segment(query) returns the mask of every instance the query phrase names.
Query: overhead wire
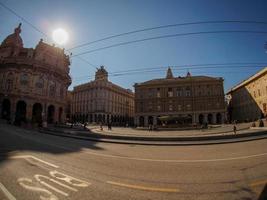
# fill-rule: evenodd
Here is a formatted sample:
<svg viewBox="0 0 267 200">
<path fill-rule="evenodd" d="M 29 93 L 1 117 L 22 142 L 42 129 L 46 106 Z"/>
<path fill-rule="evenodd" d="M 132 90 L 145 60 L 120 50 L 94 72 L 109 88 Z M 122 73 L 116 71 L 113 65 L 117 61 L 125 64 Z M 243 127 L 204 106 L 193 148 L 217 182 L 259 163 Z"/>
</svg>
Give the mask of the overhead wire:
<svg viewBox="0 0 267 200">
<path fill-rule="evenodd" d="M 267 25 L 267 22 L 263 21 L 255 21 L 229 20 L 219 20 L 215 21 L 200 21 L 196 22 L 178 23 L 165 25 L 152 27 L 140 29 L 122 33 L 109 36 L 99 39 L 89 42 L 88 42 L 69 48 L 69 50 L 71 50 L 79 48 L 90 45 L 96 43 L 114 38 L 137 33 L 149 31 L 158 29 L 162 29 L 171 27 L 184 26 L 191 25 L 210 24 L 219 24 L 230 23 L 249 24 L 262 24 Z"/>
<path fill-rule="evenodd" d="M 222 30 L 220 31 L 201 31 L 197 32 L 179 33 L 166 35 L 151 37 L 146 38 L 142 39 L 134 40 L 123 42 L 122 42 L 107 46 L 94 49 L 90 50 L 80 53 L 72 55 L 72 57 L 74 57 L 99 51 L 107 49 L 130 44 L 142 42 L 151 40 L 155 40 L 159 39 L 175 37 L 186 36 L 193 35 L 208 34 L 212 34 L 231 33 L 246 33 L 263 34 L 267 34 L 267 31 L 259 31 L 241 30 Z"/>
<path fill-rule="evenodd" d="M 191 65 L 191 67 L 188 65 L 172 66 L 173 71 L 190 70 L 194 70 L 213 69 L 217 69 L 219 68 L 213 65 L 221 65 L 220 68 L 220 69 L 225 68 L 230 68 L 234 69 L 239 68 L 260 68 L 264 67 L 262 66 L 263 64 L 267 65 L 267 63 L 260 63 L 262 64 L 261 66 L 255 65 L 251 66 L 243 65 L 233 65 L 217 64 L 209 64 Z M 118 76 L 133 75 L 137 74 L 146 73 L 166 71 L 166 69 L 169 67 L 160 67 L 158 68 L 148 68 L 144 70 L 126 71 L 117 72 L 113 72 L 109 73 L 109 76 Z M 84 76 L 80 77 L 74 77 L 73 80 L 77 81 L 81 80 L 90 79 L 94 77 L 95 76 Z M 203 67 L 200 66 L 205 66 Z"/>
</svg>

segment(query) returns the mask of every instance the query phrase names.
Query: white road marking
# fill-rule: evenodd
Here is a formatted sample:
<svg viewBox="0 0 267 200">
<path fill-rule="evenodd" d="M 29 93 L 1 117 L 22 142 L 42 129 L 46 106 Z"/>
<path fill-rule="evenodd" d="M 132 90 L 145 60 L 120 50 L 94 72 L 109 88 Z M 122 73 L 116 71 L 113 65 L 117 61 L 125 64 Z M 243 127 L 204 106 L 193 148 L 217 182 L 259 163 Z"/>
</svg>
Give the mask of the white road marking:
<svg viewBox="0 0 267 200">
<path fill-rule="evenodd" d="M 46 189 L 42 188 L 41 188 L 35 184 L 36 185 L 31 185 L 34 184 L 32 180 L 28 178 L 20 178 L 17 180 L 20 185 L 24 188 L 28 190 L 40 193 L 42 193 L 42 195 L 40 195 L 40 199 L 43 200 L 58 200 L 57 195 L 56 197 L 53 193 Z M 43 196 L 44 195 L 46 196 Z"/>
<path fill-rule="evenodd" d="M 0 188 L 8 199 L 11 200 L 16 200 L 16 199 L 7 189 L 0 181 Z"/>
<path fill-rule="evenodd" d="M 49 172 L 51 176 L 56 178 L 60 180 L 62 180 L 74 186 L 81 187 L 87 187 L 92 184 L 91 183 L 81 180 L 77 178 L 72 177 L 70 176 L 57 171 L 51 171 Z"/>
<path fill-rule="evenodd" d="M 68 189 L 72 191 L 77 192 L 78 190 L 74 188 L 59 182 L 60 181 L 57 181 L 49 177 L 43 175 L 39 175 L 38 174 L 34 175 L 35 179 L 41 183 L 42 184 L 61 194 L 65 196 L 68 196 L 68 194 L 59 190 L 45 182 L 40 179 L 42 178 L 48 180 L 52 182 Z"/>
<path fill-rule="evenodd" d="M 59 168 L 59 166 L 53 164 L 43 160 L 31 155 L 20 155 L 16 156 L 12 156 L 9 158 L 14 159 L 26 159 L 30 158 L 40 162 L 47 165 L 55 168 Z"/>
<path fill-rule="evenodd" d="M 83 152 L 85 153 L 104 157 L 115 158 L 124 159 L 142 161 L 159 162 L 178 163 L 192 163 L 211 162 L 219 162 L 224 161 L 239 160 L 252 158 L 264 156 L 267 156 L 267 151 L 266 153 L 256 154 L 252 155 L 235 157 L 223 158 L 208 159 L 204 159 L 180 160 L 174 160 L 158 159 L 142 158 L 134 157 L 130 157 L 113 155 L 103 154 L 86 151 Z"/>
<path fill-rule="evenodd" d="M 43 181 L 41 181 L 40 177 L 49 179 L 51 178 L 41 175 L 37 175 L 39 174 L 35 175 L 34 174 L 35 179 L 41 183 L 43 185 L 51 189 L 60 194 L 64 196 L 69 196 L 68 193 L 66 193 L 58 189 L 47 183 Z"/>
</svg>

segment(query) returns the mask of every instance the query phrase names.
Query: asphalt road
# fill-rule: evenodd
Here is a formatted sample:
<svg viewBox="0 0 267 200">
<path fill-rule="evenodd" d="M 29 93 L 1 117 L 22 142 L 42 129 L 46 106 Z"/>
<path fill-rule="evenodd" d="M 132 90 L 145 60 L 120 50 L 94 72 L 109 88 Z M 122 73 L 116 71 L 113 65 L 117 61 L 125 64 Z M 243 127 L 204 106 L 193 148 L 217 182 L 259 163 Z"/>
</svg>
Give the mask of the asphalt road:
<svg viewBox="0 0 267 200">
<path fill-rule="evenodd" d="M 138 200 L 147 199 L 156 200 L 160 199 L 189 200 L 193 199 L 210 200 L 234 200 L 239 199 L 246 200 L 253 199 L 261 200 L 266 199 L 267 187 L 267 139 L 227 144 L 190 146 L 159 146 L 131 145 L 93 142 L 42 134 L 36 131 L 31 131 L 8 125 L 0 124 L 0 199 L 6 199 L 10 200 L 21 199 L 29 200 L 34 199 L 48 200 L 67 199 L 99 199 L 119 200 L 134 199 Z"/>
</svg>

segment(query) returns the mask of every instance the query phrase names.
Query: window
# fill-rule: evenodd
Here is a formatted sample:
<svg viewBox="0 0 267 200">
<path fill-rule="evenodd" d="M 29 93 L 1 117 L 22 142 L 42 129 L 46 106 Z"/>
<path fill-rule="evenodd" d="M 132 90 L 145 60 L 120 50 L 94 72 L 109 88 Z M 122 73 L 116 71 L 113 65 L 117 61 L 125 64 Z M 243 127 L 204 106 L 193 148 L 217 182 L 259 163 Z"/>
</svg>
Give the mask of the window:
<svg viewBox="0 0 267 200">
<path fill-rule="evenodd" d="M 261 96 L 260 89 L 258 89 L 258 95 Z"/>
<path fill-rule="evenodd" d="M 161 111 L 161 106 L 159 105 L 157 105 L 157 111 Z"/>
<path fill-rule="evenodd" d="M 153 95 L 153 91 L 150 87 L 150 89 L 148 89 L 148 97 L 152 97 Z"/>
<path fill-rule="evenodd" d="M 187 104 L 186 108 L 188 109 L 186 110 L 191 110 L 191 105 L 189 104 Z"/>
<path fill-rule="evenodd" d="M 20 80 L 20 84 L 23 85 L 28 85 L 29 80 L 27 79 L 29 79 L 27 73 L 26 75 L 25 73 L 21 75 Z"/>
<path fill-rule="evenodd" d="M 169 111 L 173 111 L 173 105 L 169 105 Z"/>
<path fill-rule="evenodd" d="M 182 105 L 178 105 L 177 107 L 179 112 L 180 111 L 182 110 Z"/>
<path fill-rule="evenodd" d="M 160 98 L 160 88 L 157 88 L 157 97 Z"/>
<path fill-rule="evenodd" d="M 62 86 L 60 89 L 60 97 L 63 98 L 64 96 L 64 88 Z"/>
<path fill-rule="evenodd" d="M 191 96 L 191 91 L 189 87 L 186 88 L 186 93 L 184 94 L 188 97 Z"/>
<path fill-rule="evenodd" d="M 13 84 L 13 80 L 12 79 L 8 79 L 7 81 L 6 88 L 7 92 L 8 91 L 12 90 Z"/>
<path fill-rule="evenodd" d="M 168 97 L 173 97 L 173 93 L 172 88 L 168 88 Z"/>
<path fill-rule="evenodd" d="M 182 89 L 181 88 L 177 88 L 176 92 L 176 96 L 179 97 L 183 96 L 182 91 Z"/>
<path fill-rule="evenodd" d="M 56 90 L 55 83 L 53 82 L 50 83 L 49 92 L 49 96 L 54 97 L 56 92 Z"/>
<path fill-rule="evenodd" d="M 35 87 L 40 89 L 44 87 L 44 80 L 43 79 L 39 77 L 36 82 L 35 85 Z"/>
</svg>

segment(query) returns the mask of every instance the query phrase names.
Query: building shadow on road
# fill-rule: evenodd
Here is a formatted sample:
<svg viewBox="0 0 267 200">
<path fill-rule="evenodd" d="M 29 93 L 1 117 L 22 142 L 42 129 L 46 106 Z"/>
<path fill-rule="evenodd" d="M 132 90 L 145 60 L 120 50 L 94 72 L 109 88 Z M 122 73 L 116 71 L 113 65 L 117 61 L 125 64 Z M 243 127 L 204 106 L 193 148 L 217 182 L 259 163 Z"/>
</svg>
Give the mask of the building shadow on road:
<svg viewBox="0 0 267 200">
<path fill-rule="evenodd" d="M 17 153 L 23 153 L 28 154 L 31 152 L 38 152 L 56 154 L 62 154 L 73 153 L 81 151 L 84 149 L 99 150 L 103 150 L 103 148 L 98 146 L 96 141 L 81 140 L 51 135 L 46 134 L 42 133 L 37 130 L 27 129 L 8 124 L 0 122 L 0 165 L 9 159 L 9 157 Z"/>
</svg>

